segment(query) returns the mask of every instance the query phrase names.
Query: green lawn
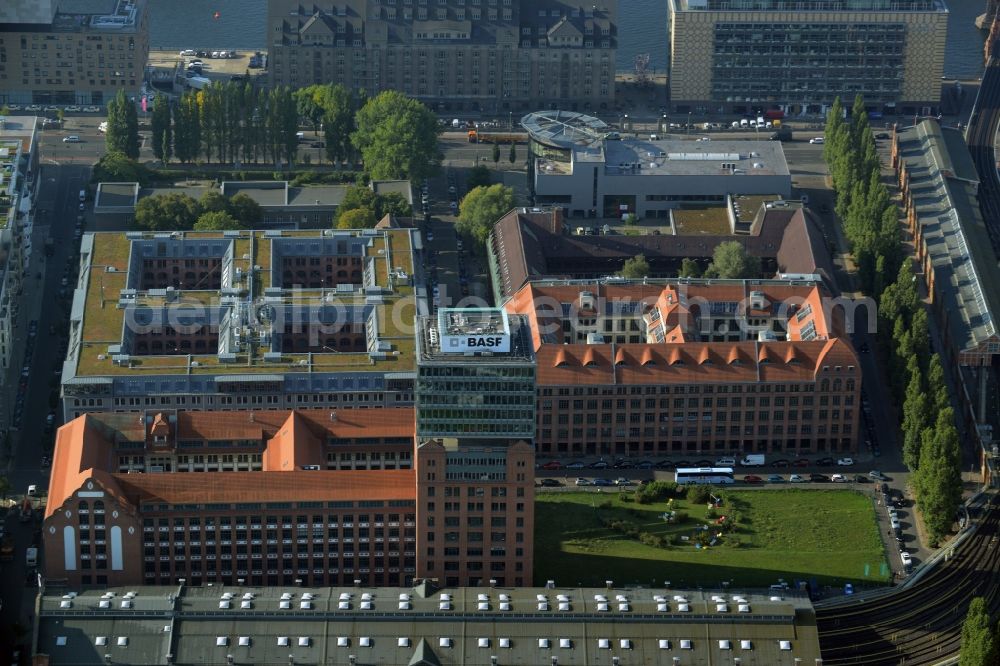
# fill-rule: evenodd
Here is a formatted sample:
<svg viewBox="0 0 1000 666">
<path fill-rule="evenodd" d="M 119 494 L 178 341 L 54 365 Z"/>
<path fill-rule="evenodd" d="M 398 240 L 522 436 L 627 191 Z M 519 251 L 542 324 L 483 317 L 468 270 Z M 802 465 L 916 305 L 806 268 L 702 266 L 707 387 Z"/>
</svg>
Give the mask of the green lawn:
<svg viewBox="0 0 1000 666">
<path fill-rule="evenodd" d="M 666 503 L 643 505 L 622 502 L 616 492 L 594 493 L 536 493 L 535 582 L 540 585 L 553 578 L 559 585 L 603 585 L 606 579 L 619 584 L 662 584 L 666 579 L 676 586 L 717 586 L 720 581 L 731 581 L 738 586 L 762 586 L 777 582 L 780 577 L 787 581 L 815 579 L 821 584 L 838 584 L 846 581 L 875 583 L 887 581 L 888 574 L 871 498 L 848 490 L 787 490 L 724 491 L 728 502 L 716 513 L 730 516 L 734 510 L 742 517 L 735 531 L 725 536 L 723 545 L 699 550 L 678 537 L 695 535 L 697 527 L 705 524 L 706 506 L 675 500 L 674 508 L 689 514 L 684 524 L 668 524 L 661 519 Z M 672 537 L 674 544 L 664 549 L 644 544 L 606 527 L 604 521 L 628 520 L 642 532 Z M 599 507 L 610 500 L 611 507 Z"/>
</svg>

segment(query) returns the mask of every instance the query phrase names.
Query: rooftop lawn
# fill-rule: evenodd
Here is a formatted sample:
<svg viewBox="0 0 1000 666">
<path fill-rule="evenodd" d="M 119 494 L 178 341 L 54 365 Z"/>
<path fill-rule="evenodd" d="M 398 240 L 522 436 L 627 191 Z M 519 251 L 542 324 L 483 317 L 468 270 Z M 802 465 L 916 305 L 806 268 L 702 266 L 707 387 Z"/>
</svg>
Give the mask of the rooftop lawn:
<svg viewBox="0 0 1000 666">
<path fill-rule="evenodd" d="M 677 235 L 726 235 L 731 233 L 728 215 L 725 206 L 686 206 L 672 211 Z"/>
<path fill-rule="evenodd" d="M 693 540 L 681 541 L 680 536 L 694 537 L 706 522 L 706 505 L 674 500 L 674 509 L 689 514 L 685 523 L 669 524 L 661 518 L 667 507 L 666 502 L 644 505 L 622 501 L 614 488 L 599 492 L 538 492 L 535 504 L 535 583 L 541 585 L 552 578 L 559 585 L 601 586 L 609 579 L 620 585 L 670 582 L 676 586 L 718 586 L 721 581 L 731 581 L 734 586 L 766 586 L 777 582 L 815 579 L 821 584 L 887 582 L 888 572 L 871 499 L 855 491 L 798 489 L 725 491 L 726 503 L 715 512 L 720 516 L 740 515 L 735 531 L 724 535 L 720 544 L 697 550 Z M 605 526 L 607 521 L 630 521 L 641 532 L 672 539 L 666 548 L 650 545 Z"/>
</svg>

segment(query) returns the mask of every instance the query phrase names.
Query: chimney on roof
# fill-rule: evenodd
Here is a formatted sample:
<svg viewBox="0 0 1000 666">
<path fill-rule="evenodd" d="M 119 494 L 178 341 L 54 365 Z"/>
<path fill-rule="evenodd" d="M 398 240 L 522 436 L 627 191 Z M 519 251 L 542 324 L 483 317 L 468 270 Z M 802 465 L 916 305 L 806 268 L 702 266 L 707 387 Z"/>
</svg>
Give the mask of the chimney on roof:
<svg viewBox="0 0 1000 666">
<path fill-rule="evenodd" d="M 551 226 L 550 230 L 553 234 L 560 235 L 563 233 L 564 210 L 559 205 L 553 208 L 550 218 L 550 222 Z"/>
</svg>

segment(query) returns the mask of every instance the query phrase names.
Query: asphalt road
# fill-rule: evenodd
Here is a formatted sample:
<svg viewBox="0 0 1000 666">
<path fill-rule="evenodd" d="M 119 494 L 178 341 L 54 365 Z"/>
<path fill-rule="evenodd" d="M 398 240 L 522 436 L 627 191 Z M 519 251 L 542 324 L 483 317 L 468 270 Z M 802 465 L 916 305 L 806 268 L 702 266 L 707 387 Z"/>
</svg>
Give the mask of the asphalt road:
<svg viewBox="0 0 1000 666">
<path fill-rule="evenodd" d="M 32 256 L 31 275 L 25 286 L 26 313 L 22 320 L 24 327 L 32 319 L 37 319 L 38 325 L 20 430 L 12 436 L 16 447 L 8 473 L 14 497 L 23 496 L 29 484 L 35 484 L 43 491 L 47 488 L 49 471 L 41 467 L 41 457 L 52 452 L 53 435 L 46 431 L 45 419 L 52 409 L 50 399 L 53 392 L 58 392 L 58 379 L 52 370 L 61 368 L 61 347 L 67 332 L 70 300 L 59 297 L 63 275 L 71 285 L 76 275 L 75 269 L 66 270 L 78 262 L 77 243 L 73 237 L 78 209 L 78 193 L 89 178 L 89 167 L 77 165 L 73 155 L 65 166 L 54 164 L 53 158 L 43 159 L 36 208 L 34 239 L 36 251 Z M 0 590 L 3 606 L 0 616 L 0 663 L 6 663 L 15 642 L 15 626 L 28 626 L 28 615 L 33 604 L 32 590 L 23 584 L 35 578 L 25 568 L 24 552 L 29 545 L 41 543 L 38 522 L 21 523 L 11 514 L 6 519 L 6 529 L 15 542 L 14 561 L 3 563 Z M 43 155 L 59 154 L 51 152 L 53 136 L 43 133 L 41 150 Z M 43 257 L 44 237 L 55 239 L 53 257 Z M 22 363 L 19 358 L 12 371 L 18 373 Z M 35 279 L 35 272 L 42 272 L 42 279 Z"/>
</svg>

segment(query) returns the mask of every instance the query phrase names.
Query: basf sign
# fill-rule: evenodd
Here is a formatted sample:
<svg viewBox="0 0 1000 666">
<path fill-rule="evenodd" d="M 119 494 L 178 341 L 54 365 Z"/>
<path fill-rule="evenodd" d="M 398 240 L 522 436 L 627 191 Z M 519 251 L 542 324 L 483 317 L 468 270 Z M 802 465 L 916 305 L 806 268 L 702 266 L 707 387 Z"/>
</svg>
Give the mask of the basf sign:
<svg viewBox="0 0 1000 666">
<path fill-rule="evenodd" d="M 501 334 L 463 334 L 461 335 L 442 335 L 441 340 L 441 351 L 446 353 L 506 352 L 510 352 L 510 336 Z"/>
</svg>

